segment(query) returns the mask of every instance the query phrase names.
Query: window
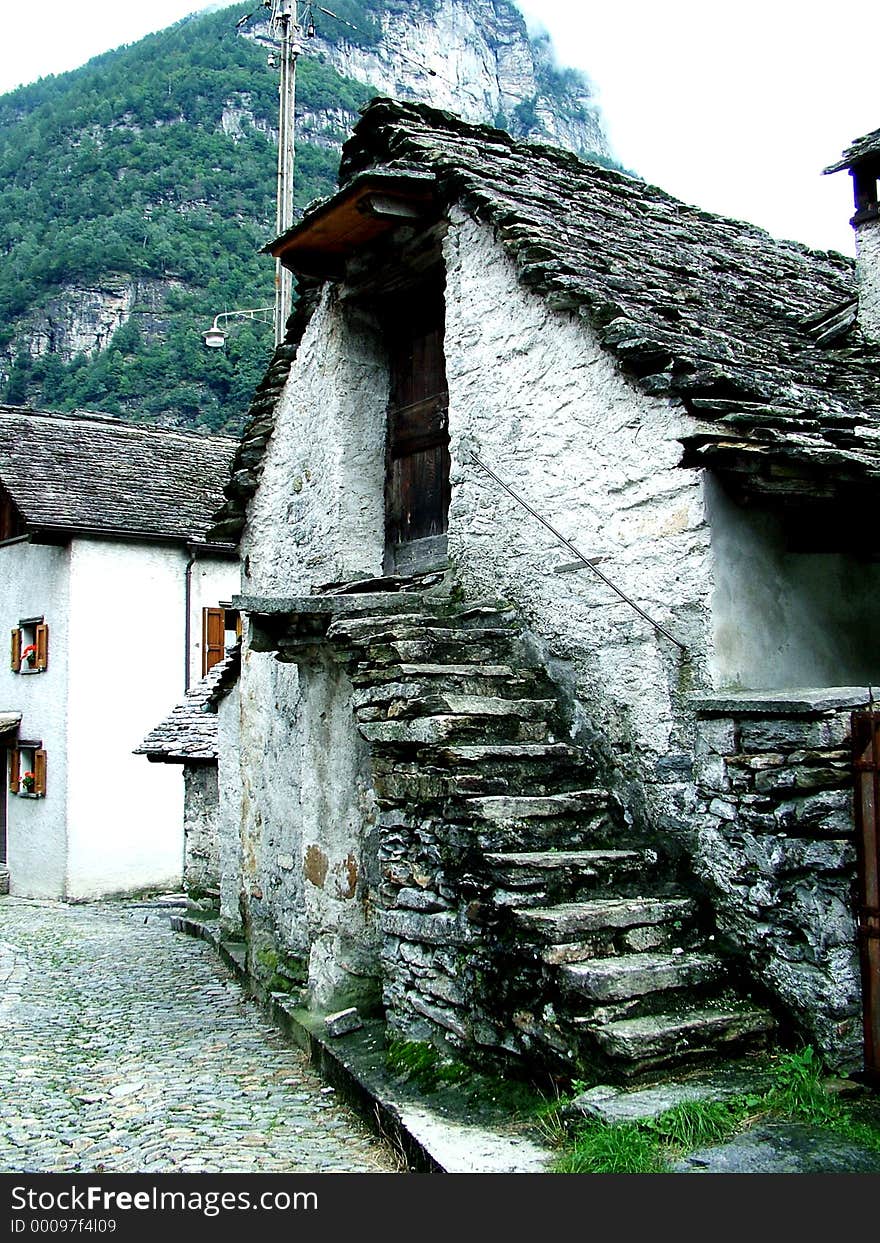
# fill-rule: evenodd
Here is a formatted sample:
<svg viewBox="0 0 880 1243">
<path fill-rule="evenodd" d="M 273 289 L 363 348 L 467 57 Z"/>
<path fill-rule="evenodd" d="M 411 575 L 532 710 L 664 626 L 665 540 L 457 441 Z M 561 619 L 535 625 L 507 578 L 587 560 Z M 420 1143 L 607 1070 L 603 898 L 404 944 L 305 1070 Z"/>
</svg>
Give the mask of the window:
<svg viewBox="0 0 880 1243">
<path fill-rule="evenodd" d="M 241 635 L 241 620 L 239 611 L 222 602 L 218 606 L 203 609 L 202 634 L 202 672 L 203 676 L 223 658 L 228 647 L 232 646 Z"/>
<path fill-rule="evenodd" d="M 40 798 L 46 795 L 46 778 L 47 766 L 46 753 L 40 741 L 31 741 L 19 740 L 17 747 L 9 752 L 9 791 L 22 797 Z"/>
<path fill-rule="evenodd" d="M 11 631 L 11 668 L 14 673 L 38 673 L 46 671 L 48 664 L 49 629 L 43 617 L 20 620 L 17 628 Z"/>
</svg>

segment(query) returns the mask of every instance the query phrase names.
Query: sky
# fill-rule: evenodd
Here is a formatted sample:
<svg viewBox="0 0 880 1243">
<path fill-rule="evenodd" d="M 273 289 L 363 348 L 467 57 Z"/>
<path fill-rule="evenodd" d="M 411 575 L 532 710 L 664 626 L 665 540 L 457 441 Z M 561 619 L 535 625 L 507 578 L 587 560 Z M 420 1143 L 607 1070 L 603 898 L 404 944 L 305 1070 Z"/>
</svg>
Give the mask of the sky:
<svg viewBox="0 0 880 1243">
<path fill-rule="evenodd" d="M 687 202 L 760 225 L 775 235 L 853 253 L 851 178 L 845 173 L 823 178 L 820 172 L 856 137 L 880 126 L 876 65 L 880 49 L 880 4 L 873 0 L 662 0 L 516 0 L 523 12 L 549 30 L 561 62 L 585 70 L 593 83 L 614 153 L 625 166 Z M 137 39 L 195 10 L 221 7 L 203 0 L 41 0 L 35 11 L 25 4 L 6 5 L 0 44 L 0 91 L 80 65 L 91 56 Z M 258 6 L 260 0 L 242 0 L 242 15 Z"/>
</svg>

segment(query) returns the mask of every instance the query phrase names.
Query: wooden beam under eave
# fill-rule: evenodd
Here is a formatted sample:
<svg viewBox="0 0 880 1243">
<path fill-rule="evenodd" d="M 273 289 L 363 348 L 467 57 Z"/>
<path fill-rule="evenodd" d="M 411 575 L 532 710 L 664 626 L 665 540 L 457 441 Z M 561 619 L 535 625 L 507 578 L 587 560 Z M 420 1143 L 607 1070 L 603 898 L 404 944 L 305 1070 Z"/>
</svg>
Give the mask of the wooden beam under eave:
<svg viewBox="0 0 880 1243">
<path fill-rule="evenodd" d="M 433 186 L 422 181 L 390 183 L 388 179 L 364 177 L 342 191 L 302 222 L 265 248 L 286 267 L 299 275 L 335 279 L 342 275 L 347 257 L 402 225 L 416 226 L 435 220 L 437 211 L 436 196 Z"/>
</svg>

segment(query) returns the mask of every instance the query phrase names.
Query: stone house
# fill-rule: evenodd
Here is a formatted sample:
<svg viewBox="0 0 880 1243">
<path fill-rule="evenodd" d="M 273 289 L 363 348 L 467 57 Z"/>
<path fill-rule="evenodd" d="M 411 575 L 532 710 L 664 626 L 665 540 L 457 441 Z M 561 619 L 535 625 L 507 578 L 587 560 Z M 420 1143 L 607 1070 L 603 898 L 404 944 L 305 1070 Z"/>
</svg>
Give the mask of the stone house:
<svg viewBox="0 0 880 1243">
<path fill-rule="evenodd" d="M 777 1033 L 810 1039 L 839 1070 L 878 1069 L 876 935 L 863 937 L 864 991 L 856 910 L 876 922 L 876 826 L 853 813 L 852 711 L 866 708 L 880 661 L 871 614 L 880 579 L 865 521 L 880 478 L 880 330 L 876 300 L 878 134 L 847 153 L 858 189 L 862 298 L 853 263 L 688 206 L 637 180 L 421 106 L 375 100 L 344 149 L 339 191 L 269 247 L 299 278 L 298 310 L 255 398 L 214 536 L 241 544 L 245 627 L 241 674 L 241 821 L 227 850 L 239 869 L 225 891 L 224 918 L 243 918 L 254 971 L 267 944 L 307 963 L 311 1005 L 381 1007 L 395 1032 L 480 1054 L 643 1076 L 679 1062 L 757 1047 Z M 858 779 L 869 787 L 872 727 L 859 717 Z"/>
<path fill-rule="evenodd" d="M 130 754 L 156 719 L 202 672 L 218 609 L 237 589 L 239 574 L 235 549 L 204 540 L 235 450 L 235 440 L 126 424 L 108 417 L 51 414 L 4 406 L 0 410 L 0 610 L 12 644 L 0 694 L 0 756 L 5 776 L 0 792 L 0 846 L 11 892 L 22 896 L 79 899 L 180 884 L 183 861 L 182 786 L 178 773 L 146 764 Z"/>
</svg>

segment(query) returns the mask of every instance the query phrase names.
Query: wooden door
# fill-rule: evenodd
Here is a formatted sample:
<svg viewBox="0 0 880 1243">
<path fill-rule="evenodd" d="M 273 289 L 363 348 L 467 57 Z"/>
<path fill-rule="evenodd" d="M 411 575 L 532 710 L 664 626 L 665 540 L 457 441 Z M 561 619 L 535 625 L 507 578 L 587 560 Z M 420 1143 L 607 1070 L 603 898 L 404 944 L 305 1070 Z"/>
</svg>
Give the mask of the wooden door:
<svg viewBox="0 0 880 1243">
<path fill-rule="evenodd" d="M 387 538 L 391 548 L 446 532 L 450 490 L 449 479 L 448 394 L 443 347 L 444 329 L 443 287 L 437 282 L 396 299 L 384 318 L 389 349 L 391 386 L 388 419 L 388 468 L 386 494 Z"/>
<path fill-rule="evenodd" d="M 225 656 L 225 610 L 219 607 L 215 608 L 208 607 L 203 609 L 202 662 L 202 676 L 206 674 Z"/>
<path fill-rule="evenodd" d="M 880 1083 L 880 826 L 880 712 L 855 712 L 852 717 L 856 791 L 855 802 L 856 842 L 858 859 L 857 904 L 858 933 L 862 975 L 866 1074 L 875 1084 Z"/>
</svg>

